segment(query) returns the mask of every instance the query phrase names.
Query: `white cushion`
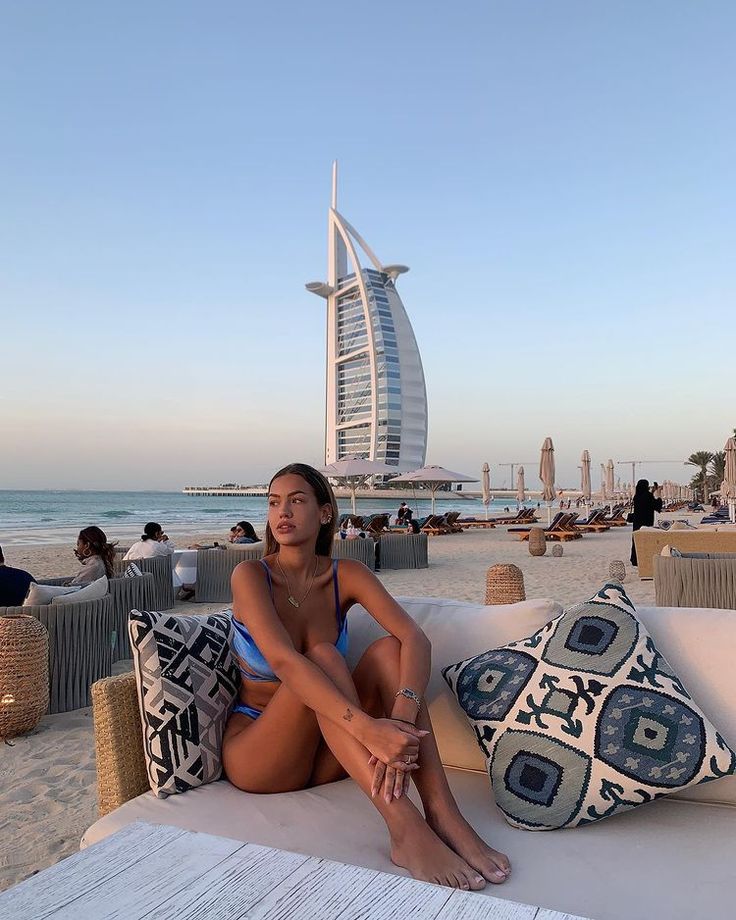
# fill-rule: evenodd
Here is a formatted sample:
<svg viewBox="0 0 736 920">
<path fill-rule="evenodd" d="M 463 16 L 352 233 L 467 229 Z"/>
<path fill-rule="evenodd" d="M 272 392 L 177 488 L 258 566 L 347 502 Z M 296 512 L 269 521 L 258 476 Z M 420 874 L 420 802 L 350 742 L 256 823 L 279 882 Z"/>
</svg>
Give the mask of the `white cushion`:
<svg viewBox="0 0 736 920">
<path fill-rule="evenodd" d="M 81 586 L 68 586 L 46 585 L 32 583 L 22 606 L 26 607 L 33 606 L 41 606 L 50 604 L 54 598 L 65 595 L 76 594 L 81 590 Z"/>
<path fill-rule="evenodd" d="M 108 578 L 105 575 L 78 590 L 73 596 L 67 595 L 60 595 L 54 598 L 51 602 L 52 606 L 56 606 L 73 603 L 80 603 L 99 599 L 107 595 L 109 590 Z"/>
<path fill-rule="evenodd" d="M 441 675 L 442 668 L 466 657 L 531 634 L 562 612 L 561 606 L 550 599 L 534 599 L 511 605 L 480 606 L 450 599 L 397 597 L 397 601 L 423 629 L 432 644 L 432 672 L 425 696 L 428 703 L 442 760 L 445 765 L 485 772 L 485 759 L 467 719 Z M 348 614 L 349 643 L 348 664 L 352 670 L 366 647 L 386 633 L 361 606 L 355 606 Z"/>
</svg>

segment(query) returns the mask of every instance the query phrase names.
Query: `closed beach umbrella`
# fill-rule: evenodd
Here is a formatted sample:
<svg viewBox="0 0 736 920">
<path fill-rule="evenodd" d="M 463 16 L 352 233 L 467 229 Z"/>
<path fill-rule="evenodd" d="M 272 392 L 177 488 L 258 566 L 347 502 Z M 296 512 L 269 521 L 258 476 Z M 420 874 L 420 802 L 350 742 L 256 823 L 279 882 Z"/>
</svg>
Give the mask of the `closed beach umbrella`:
<svg viewBox="0 0 736 920">
<path fill-rule="evenodd" d="M 482 501 L 485 507 L 486 520 L 488 517 L 488 506 L 491 500 L 490 487 L 490 466 L 486 461 L 482 468 Z"/>
<path fill-rule="evenodd" d="M 432 513 L 435 514 L 435 501 L 436 493 L 441 485 L 456 482 L 477 482 L 478 478 L 448 470 L 440 466 L 430 465 L 417 470 L 403 474 L 394 478 L 393 482 L 404 482 L 412 484 L 421 484 L 430 489 L 432 498 Z"/>
<path fill-rule="evenodd" d="M 606 480 L 606 467 L 602 462 L 600 465 L 600 470 L 601 484 L 600 488 L 601 496 L 602 501 L 605 503 L 607 499 Z"/>
<path fill-rule="evenodd" d="M 356 515 L 356 491 L 361 486 L 373 475 L 394 475 L 399 469 L 395 466 L 390 466 L 379 461 L 374 461 L 354 456 L 341 459 L 319 471 L 329 479 L 334 479 L 347 486 L 351 493 L 351 500 L 352 514 Z"/>
<path fill-rule="evenodd" d="M 732 522 L 736 517 L 736 507 L 733 502 L 736 498 L 736 438 L 730 436 L 724 448 L 725 458 L 724 480 L 721 486 L 721 496 L 727 500 L 729 505 L 729 516 Z"/>
<path fill-rule="evenodd" d="M 581 486 L 582 498 L 585 503 L 589 504 L 591 500 L 591 459 L 588 449 L 583 451 L 581 458 Z"/>
<path fill-rule="evenodd" d="M 606 491 L 609 497 L 612 497 L 615 490 L 614 481 L 614 464 L 611 458 L 609 459 L 606 468 Z"/>
<path fill-rule="evenodd" d="M 539 477 L 542 483 L 542 500 L 548 503 L 548 524 L 551 520 L 551 507 L 550 503 L 555 499 L 555 489 L 554 485 L 555 475 L 554 450 L 553 444 L 551 438 L 547 437 L 542 445 L 540 458 Z"/>
<path fill-rule="evenodd" d="M 732 499 L 736 498 L 736 438 L 730 436 L 724 448 L 725 458 L 724 478 L 721 487 L 721 498 Z"/>
<path fill-rule="evenodd" d="M 526 500 L 525 487 L 525 471 L 523 466 L 519 466 L 517 473 L 516 483 L 517 495 L 517 502 L 519 506 Z"/>
</svg>

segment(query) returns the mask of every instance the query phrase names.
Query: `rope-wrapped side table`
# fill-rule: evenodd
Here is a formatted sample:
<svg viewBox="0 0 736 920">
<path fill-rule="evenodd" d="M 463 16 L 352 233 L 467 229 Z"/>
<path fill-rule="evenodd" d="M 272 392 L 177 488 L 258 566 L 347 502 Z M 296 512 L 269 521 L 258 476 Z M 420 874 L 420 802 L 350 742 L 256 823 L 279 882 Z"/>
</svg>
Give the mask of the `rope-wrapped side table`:
<svg viewBox="0 0 736 920">
<path fill-rule="evenodd" d="M 49 647 L 47 629 L 35 618 L 27 615 L 13 616 L 2 615 L 0 619 L 0 738 L 12 737 L 32 730 L 47 711 L 49 702 Z"/>
<path fill-rule="evenodd" d="M 543 556 L 546 552 L 546 540 L 543 528 L 539 527 L 532 527 L 529 533 L 528 545 L 530 555 L 535 556 Z"/>
<path fill-rule="evenodd" d="M 525 600 L 525 591 L 523 573 L 515 564 L 497 564 L 487 569 L 485 605 L 513 604 Z"/>
<path fill-rule="evenodd" d="M 624 583 L 626 576 L 626 572 L 625 563 L 620 560 L 614 560 L 609 565 L 609 578 L 613 581 L 619 583 Z"/>
</svg>

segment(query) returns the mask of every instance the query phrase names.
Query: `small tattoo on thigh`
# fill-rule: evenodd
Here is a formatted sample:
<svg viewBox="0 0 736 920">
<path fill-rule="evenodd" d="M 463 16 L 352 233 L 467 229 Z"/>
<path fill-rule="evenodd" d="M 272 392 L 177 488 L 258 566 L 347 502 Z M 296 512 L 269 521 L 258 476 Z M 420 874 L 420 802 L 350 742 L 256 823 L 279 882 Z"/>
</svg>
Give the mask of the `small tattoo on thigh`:
<svg viewBox="0 0 736 920">
<path fill-rule="evenodd" d="M 350 709 L 351 708 L 347 708 L 346 713 L 343 715 L 343 719 L 347 721 L 351 721 L 353 719 L 354 715 Z"/>
</svg>

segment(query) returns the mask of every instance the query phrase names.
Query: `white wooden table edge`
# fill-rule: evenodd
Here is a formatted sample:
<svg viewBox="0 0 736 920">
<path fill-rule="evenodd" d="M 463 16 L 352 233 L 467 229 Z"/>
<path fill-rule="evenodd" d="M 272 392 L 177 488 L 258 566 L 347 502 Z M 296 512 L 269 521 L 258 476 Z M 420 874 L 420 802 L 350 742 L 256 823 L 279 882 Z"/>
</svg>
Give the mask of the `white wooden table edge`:
<svg viewBox="0 0 736 920">
<path fill-rule="evenodd" d="M 128 920 L 161 920 L 165 918 L 220 917 L 216 910 L 227 901 L 225 918 L 247 917 L 262 920 L 285 920 L 292 917 L 313 920 L 355 920 L 368 916 L 381 920 L 402 916 L 397 913 L 398 901 L 410 910 L 412 920 L 583 920 L 579 917 L 486 894 L 444 888 L 430 883 L 336 861 L 169 826 L 137 822 L 0 893 L 0 915 L 19 920 L 43 920 L 70 916 L 77 920 L 100 920 L 119 917 Z M 248 892 L 248 868 L 263 864 L 264 888 Z M 236 883 L 244 898 L 240 905 L 232 900 L 239 893 L 228 890 L 228 872 L 246 872 Z M 285 877 L 268 879 L 269 869 L 276 873 L 283 865 L 292 867 Z M 117 889 L 128 897 L 127 904 L 109 896 Z M 176 853 L 188 853 L 191 865 Z M 349 886 L 350 900 L 346 900 L 345 884 Z M 208 903 L 218 897 L 220 905 Z"/>
</svg>

